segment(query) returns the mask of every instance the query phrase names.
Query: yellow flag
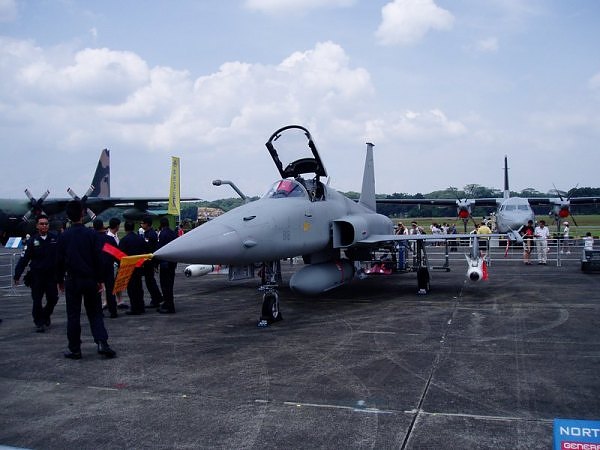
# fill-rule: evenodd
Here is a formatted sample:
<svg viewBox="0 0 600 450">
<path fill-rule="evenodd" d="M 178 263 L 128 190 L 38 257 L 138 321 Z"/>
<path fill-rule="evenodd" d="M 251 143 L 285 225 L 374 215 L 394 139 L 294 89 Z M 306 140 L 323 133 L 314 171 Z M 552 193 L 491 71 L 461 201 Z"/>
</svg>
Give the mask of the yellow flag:
<svg viewBox="0 0 600 450">
<path fill-rule="evenodd" d="M 171 178 L 170 183 L 169 196 L 169 200 L 168 213 L 172 215 L 179 216 L 180 212 L 180 168 L 179 157 L 172 157 Z"/>
<path fill-rule="evenodd" d="M 120 264 L 114 286 L 113 290 L 113 294 L 123 291 L 127 288 L 127 286 L 135 268 L 140 266 L 145 261 L 152 258 L 152 254 L 144 254 L 142 255 L 125 256 L 120 259 Z"/>
</svg>

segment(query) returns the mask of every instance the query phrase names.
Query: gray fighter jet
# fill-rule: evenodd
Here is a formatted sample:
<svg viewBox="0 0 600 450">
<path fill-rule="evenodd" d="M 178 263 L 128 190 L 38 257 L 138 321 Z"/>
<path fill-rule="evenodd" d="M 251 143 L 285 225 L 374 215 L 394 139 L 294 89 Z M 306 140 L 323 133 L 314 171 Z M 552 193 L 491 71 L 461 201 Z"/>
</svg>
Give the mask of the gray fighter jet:
<svg viewBox="0 0 600 450">
<path fill-rule="evenodd" d="M 256 262 L 263 262 L 260 273 L 262 277 L 263 303 L 260 326 L 281 319 L 277 286 L 281 280 L 279 266 L 280 259 L 302 256 L 305 266 L 294 273 L 290 280 L 290 289 L 302 295 L 317 295 L 347 283 L 359 274 L 361 278 L 373 273 L 362 269 L 362 264 L 375 262 L 383 252 L 391 259 L 387 262 L 381 262 L 379 274 L 394 273 L 399 267 L 397 254 L 408 247 L 415 255 L 419 293 L 426 293 L 429 287 L 429 265 L 427 261 L 424 242 L 432 239 L 439 241 L 451 239 L 468 238 L 474 241 L 468 261 L 468 279 L 476 281 L 482 277 L 482 263 L 477 244 L 477 237 L 473 235 L 395 235 L 392 221 L 386 216 L 376 213 L 373 144 L 368 143 L 360 199 L 356 203 L 321 181 L 327 174 L 312 137 L 306 128 L 295 124 L 278 129 L 269 139 L 266 146 L 281 176 L 259 200 L 238 207 L 208 222 L 159 249 L 153 256 L 169 261 L 210 265 L 229 265 L 229 279 L 253 276 Z"/>
</svg>

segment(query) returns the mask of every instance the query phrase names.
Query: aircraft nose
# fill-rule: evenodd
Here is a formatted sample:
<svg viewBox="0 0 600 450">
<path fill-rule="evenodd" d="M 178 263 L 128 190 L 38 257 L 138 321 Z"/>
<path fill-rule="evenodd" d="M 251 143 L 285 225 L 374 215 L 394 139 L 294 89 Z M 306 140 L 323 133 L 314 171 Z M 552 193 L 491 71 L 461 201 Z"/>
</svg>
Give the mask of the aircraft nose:
<svg viewBox="0 0 600 450">
<path fill-rule="evenodd" d="M 230 258 L 238 256 L 242 249 L 254 245 L 250 242 L 241 242 L 236 231 L 229 227 L 207 223 L 180 237 L 154 252 L 154 256 L 160 259 L 175 262 L 202 264 L 208 264 L 217 263 L 227 264 Z"/>
</svg>

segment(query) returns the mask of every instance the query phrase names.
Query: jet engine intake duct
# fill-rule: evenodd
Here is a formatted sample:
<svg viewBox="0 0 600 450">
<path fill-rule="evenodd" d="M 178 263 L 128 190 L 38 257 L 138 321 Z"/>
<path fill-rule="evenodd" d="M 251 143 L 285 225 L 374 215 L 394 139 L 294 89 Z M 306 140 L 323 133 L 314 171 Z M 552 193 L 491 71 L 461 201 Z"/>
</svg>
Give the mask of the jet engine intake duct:
<svg viewBox="0 0 600 450">
<path fill-rule="evenodd" d="M 363 215 L 356 215 L 346 216 L 333 221 L 333 248 L 343 248 L 357 243 L 373 234 L 393 234 L 393 225 L 387 217 L 376 214 L 367 214 Z"/>
<path fill-rule="evenodd" d="M 347 283 L 351 281 L 354 276 L 354 267 L 351 261 L 344 259 L 336 261 L 332 261 L 324 263 L 307 265 L 292 275 L 289 284 L 291 289 L 298 294 L 306 296 L 315 296 L 323 293 Z"/>
</svg>

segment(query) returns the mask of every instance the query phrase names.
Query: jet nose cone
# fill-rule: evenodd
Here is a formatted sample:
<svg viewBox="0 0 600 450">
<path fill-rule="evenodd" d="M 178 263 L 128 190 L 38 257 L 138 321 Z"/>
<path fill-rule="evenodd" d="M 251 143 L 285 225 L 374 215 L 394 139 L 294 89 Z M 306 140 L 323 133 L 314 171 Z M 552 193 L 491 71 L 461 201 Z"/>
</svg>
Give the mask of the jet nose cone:
<svg viewBox="0 0 600 450">
<path fill-rule="evenodd" d="M 238 237 L 236 231 L 228 227 L 211 224 L 210 222 L 174 240 L 165 246 L 157 250 L 153 255 L 157 258 L 174 262 L 190 263 L 195 264 L 228 264 L 232 256 L 234 257 L 239 253 L 243 246 Z"/>
</svg>

